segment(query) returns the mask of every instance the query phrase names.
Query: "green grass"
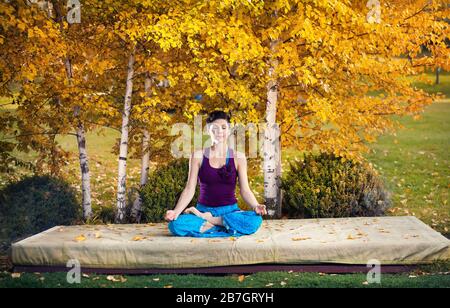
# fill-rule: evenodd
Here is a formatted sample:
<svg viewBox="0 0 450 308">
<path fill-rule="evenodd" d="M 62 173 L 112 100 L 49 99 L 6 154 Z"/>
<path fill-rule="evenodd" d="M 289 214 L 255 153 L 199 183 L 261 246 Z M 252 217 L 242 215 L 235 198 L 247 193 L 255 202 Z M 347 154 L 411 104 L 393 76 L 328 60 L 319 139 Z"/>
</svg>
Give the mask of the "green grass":
<svg viewBox="0 0 450 308">
<path fill-rule="evenodd" d="M 450 121 L 450 102 L 434 103 L 426 108 L 422 118 L 414 121 L 411 117 L 397 118 L 405 127 L 394 135 L 388 135 L 380 137 L 378 142 L 371 145 L 372 152 L 365 156 L 372 162 L 383 178 L 389 190 L 393 192 L 394 205 L 390 213 L 394 215 L 412 215 L 416 216 L 440 232 L 448 234 L 450 223 L 450 204 L 449 199 L 450 171 Z"/>
<path fill-rule="evenodd" d="M 314 273 L 298 273 L 276 272 L 258 273 L 246 276 L 241 283 L 237 275 L 217 276 L 193 275 L 163 275 L 113 276 L 117 282 L 110 281 L 106 275 L 97 275 L 91 274 L 81 277 L 81 284 L 69 284 L 66 279 L 66 273 L 49 273 L 41 274 L 29 273 L 21 274 L 20 278 L 12 278 L 10 273 L 3 272 L 0 276 L 0 288 L 23 287 L 47 287 L 112 288 L 127 288 L 136 287 L 161 288 L 165 287 L 184 288 L 255 288 L 293 288 L 306 287 L 311 288 L 324 287 L 341 288 L 339 287 L 362 288 L 395 287 L 426 288 L 450 287 L 450 274 L 416 274 L 412 273 L 404 274 L 381 274 L 381 284 L 366 284 L 367 279 L 365 274 L 341 274 L 337 275 Z"/>
</svg>

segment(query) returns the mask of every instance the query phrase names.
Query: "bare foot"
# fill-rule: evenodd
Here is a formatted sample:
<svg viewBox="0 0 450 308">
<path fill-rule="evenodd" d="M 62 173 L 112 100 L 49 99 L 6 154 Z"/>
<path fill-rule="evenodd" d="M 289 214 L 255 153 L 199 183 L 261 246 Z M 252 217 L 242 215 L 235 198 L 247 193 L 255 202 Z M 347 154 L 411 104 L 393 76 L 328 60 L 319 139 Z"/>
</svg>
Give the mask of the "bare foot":
<svg viewBox="0 0 450 308">
<path fill-rule="evenodd" d="M 190 207 L 186 209 L 185 210 L 184 212 L 188 214 L 193 214 L 200 217 L 201 212 L 199 211 L 194 207 Z"/>
<path fill-rule="evenodd" d="M 190 207 L 185 210 L 185 213 L 190 213 L 202 218 L 206 220 L 208 220 L 214 216 L 209 212 L 207 212 L 203 213 L 199 211 L 199 210 L 194 207 Z"/>
</svg>

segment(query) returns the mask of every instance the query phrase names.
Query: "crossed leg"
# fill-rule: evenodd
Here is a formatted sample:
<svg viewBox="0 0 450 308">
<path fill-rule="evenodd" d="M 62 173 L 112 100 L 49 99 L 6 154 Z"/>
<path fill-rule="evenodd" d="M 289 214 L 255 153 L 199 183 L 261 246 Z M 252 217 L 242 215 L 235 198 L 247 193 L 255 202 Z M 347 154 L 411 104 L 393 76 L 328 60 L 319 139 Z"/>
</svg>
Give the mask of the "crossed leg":
<svg viewBox="0 0 450 308">
<path fill-rule="evenodd" d="M 200 231 L 200 232 L 204 232 L 215 226 L 224 226 L 223 222 L 223 218 L 219 216 L 220 217 L 215 217 L 209 212 L 202 213 L 197 209 L 194 207 L 190 207 L 185 210 L 186 213 L 190 213 L 202 218 L 206 220 L 207 222 L 203 225 L 201 230 Z"/>
</svg>

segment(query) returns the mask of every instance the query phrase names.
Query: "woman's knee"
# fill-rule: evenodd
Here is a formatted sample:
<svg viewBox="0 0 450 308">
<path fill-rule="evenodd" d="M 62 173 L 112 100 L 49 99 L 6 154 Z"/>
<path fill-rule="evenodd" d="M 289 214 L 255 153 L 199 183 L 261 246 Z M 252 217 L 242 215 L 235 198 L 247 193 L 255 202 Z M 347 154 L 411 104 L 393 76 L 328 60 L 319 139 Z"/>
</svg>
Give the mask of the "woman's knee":
<svg viewBox="0 0 450 308">
<path fill-rule="evenodd" d="M 169 221 L 168 227 L 169 231 L 174 235 L 180 236 L 184 236 L 191 235 L 191 234 L 199 229 L 204 220 L 192 214 L 183 214 L 177 217 L 177 219 L 170 222 Z"/>
<path fill-rule="evenodd" d="M 224 216 L 224 223 L 227 228 L 232 230 L 230 231 L 235 231 L 247 235 L 255 233 L 260 227 L 263 221 L 262 216 L 250 211 L 244 211 L 240 212 L 235 212 Z"/>
</svg>

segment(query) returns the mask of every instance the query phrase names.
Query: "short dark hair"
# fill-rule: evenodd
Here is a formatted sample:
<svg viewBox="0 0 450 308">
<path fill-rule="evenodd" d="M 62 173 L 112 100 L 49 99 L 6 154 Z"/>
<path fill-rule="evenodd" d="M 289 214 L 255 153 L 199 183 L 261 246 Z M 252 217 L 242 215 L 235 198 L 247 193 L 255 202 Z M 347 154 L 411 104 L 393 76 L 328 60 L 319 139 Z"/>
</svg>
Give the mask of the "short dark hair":
<svg viewBox="0 0 450 308">
<path fill-rule="evenodd" d="M 208 116 L 206 120 L 206 123 L 211 123 L 218 119 L 224 119 L 229 123 L 230 123 L 231 117 L 231 113 L 229 112 L 227 113 L 223 111 L 219 110 L 215 110 L 208 114 Z"/>
</svg>

